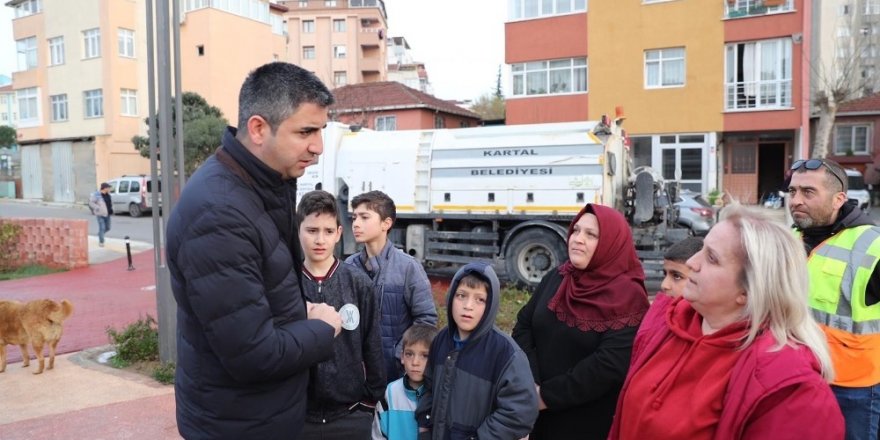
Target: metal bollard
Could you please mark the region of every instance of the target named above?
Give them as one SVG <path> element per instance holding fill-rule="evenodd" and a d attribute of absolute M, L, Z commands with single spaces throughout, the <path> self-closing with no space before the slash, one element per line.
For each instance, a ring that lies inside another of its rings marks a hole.
<path fill-rule="evenodd" d="M 130 240 L 129 236 L 124 236 L 125 243 L 128 262 L 128 271 L 132 271 L 136 268 L 133 266 L 130 245 Z"/>

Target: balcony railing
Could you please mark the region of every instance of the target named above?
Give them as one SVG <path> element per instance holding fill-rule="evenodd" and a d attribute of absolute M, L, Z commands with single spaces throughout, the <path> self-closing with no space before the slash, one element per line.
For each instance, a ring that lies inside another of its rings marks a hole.
<path fill-rule="evenodd" d="M 790 78 L 785 80 L 767 80 L 730 83 L 726 84 L 726 110 L 763 109 L 791 108 L 791 98 L 792 82 Z"/>
<path fill-rule="evenodd" d="M 731 18 L 748 17 L 790 11 L 794 11 L 794 0 L 725 0 L 725 18 Z"/>

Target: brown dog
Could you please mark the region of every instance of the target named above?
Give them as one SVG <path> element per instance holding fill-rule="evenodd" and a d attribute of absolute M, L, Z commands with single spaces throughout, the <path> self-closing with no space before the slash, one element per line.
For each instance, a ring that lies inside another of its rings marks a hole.
<path fill-rule="evenodd" d="M 27 347 L 29 340 L 26 332 L 21 324 L 19 316 L 24 304 L 18 301 L 5 300 L 0 302 L 0 372 L 4 372 L 7 364 L 6 345 L 16 344 L 20 347 L 23 360 L 23 367 L 29 367 L 29 355 Z"/>
<path fill-rule="evenodd" d="M 63 300 L 59 303 L 46 299 L 27 302 L 24 306 L 20 303 L 11 305 L 12 309 L 17 309 L 17 313 L 19 328 L 14 328 L 15 320 L 0 322 L 0 339 L 6 339 L 7 325 L 9 334 L 16 334 L 19 338 L 23 329 L 27 339 L 24 343 L 30 342 L 34 349 L 39 365 L 38 370 L 33 373 L 38 374 L 43 373 L 44 367 L 43 347 L 47 343 L 49 347 L 49 364 L 47 369 L 53 369 L 56 349 L 63 333 L 62 322 L 73 313 L 73 305 L 67 300 Z M 22 366 L 28 366 L 30 360 L 25 347 L 22 351 L 24 361 Z M 2 362 L 4 369 L 6 359 L 4 342 L 2 352 Z M 15 342 L 11 341 L 7 343 L 17 343 L 21 346 L 22 342 Z M 18 303 L 15 301 L 7 301 L 5 302 Z"/>

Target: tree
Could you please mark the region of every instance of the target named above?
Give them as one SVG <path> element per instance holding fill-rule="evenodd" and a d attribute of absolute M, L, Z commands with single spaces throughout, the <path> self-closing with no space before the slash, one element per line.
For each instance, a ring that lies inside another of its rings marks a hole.
<path fill-rule="evenodd" d="M 873 91 L 874 74 L 863 65 L 863 60 L 870 58 L 876 59 L 875 49 L 877 37 L 869 26 L 860 23 L 863 19 L 860 14 L 850 14 L 838 30 L 834 46 L 833 54 L 827 54 L 830 61 L 824 62 L 820 61 L 811 65 L 814 87 L 812 94 L 813 115 L 819 115 L 814 138 L 811 157 L 824 158 L 829 154 L 829 148 L 839 104 Z M 855 12 L 861 8 L 852 8 Z"/>
<path fill-rule="evenodd" d="M 487 93 L 477 98 L 471 107 L 471 111 L 478 114 L 484 120 L 499 120 L 505 118 L 505 102 L 504 98 L 491 93 Z"/>
<path fill-rule="evenodd" d="M 501 65 L 499 65 L 496 80 L 496 86 L 494 96 L 497 98 L 503 98 L 502 85 L 502 76 Z"/>
<path fill-rule="evenodd" d="M 16 144 L 17 144 L 17 133 L 14 127 L 3 125 L 5 126 L 0 126 L 0 148 L 9 148 Z"/>
<path fill-rule="evenodd" d="M 190 176 L 216 149 L 220 145 L 223 134 L 228 122 L 223 116 L 222 111 L 218 108 L 209 104 L 205 99 L 195 92 L 184 92 L 182 96 L 183 114 L 182 113 L 183 129 L 184 167 L 186 175 Z M 150 157 L 149 142 L 149 137 L 135 136 L 131 139 L 134 147 L 143 157 Z M 171 120 L 174 121 L 176 110 L 172 102 L 172 113 Z M 156 115 L 156 127 L 158 128 L 158 115 Z M 149 127 L 149 117 L 144 121 Z M 172 128 L 172 135 L 177 136 L 176 132 Z"/>

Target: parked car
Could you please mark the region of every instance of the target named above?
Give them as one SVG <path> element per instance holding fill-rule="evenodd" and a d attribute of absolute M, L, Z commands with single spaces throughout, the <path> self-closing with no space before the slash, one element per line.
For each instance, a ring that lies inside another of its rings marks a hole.
<path fill-rule="evenodd" d="M 862 173 L 853 169 L 845 169 L 848 180 L 848 185 L 847 198 L 858 200 L 858 205 L 863 211 L 868 212 L 870 209 L 870 196 Z"/>
<path fill-rule="evenodd" d="M 705 236 L 708 232 L 715 222 L 715 210 L 701 194 L 688 190 L 682 190 L 675 203 L 679 210 L 677 223 L 688 228 L 691 234 L 697 236 Z"/>
<path fill-rule="evenodd" d="M 150 176 L 141 174 L 142 175 L 126 175 L 107 181 L 111 186 L 110 194 L 114 213 L 119 214 L 126 212 L 133 217 L 139 217 L 145 213 L 152 211 L 152 198 L 151 194 L 152 186 Z M 161 184 L 157 190 L 161 191 Z"/>

